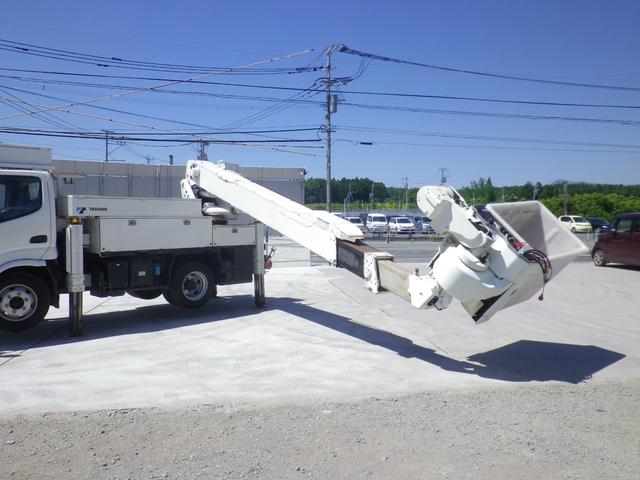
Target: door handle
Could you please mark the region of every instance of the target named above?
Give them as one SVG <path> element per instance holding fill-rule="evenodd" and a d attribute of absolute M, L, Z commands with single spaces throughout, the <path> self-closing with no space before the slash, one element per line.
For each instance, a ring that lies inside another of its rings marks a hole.
<path fill-rule="evenodd" d="M 37 235 L 32 237 L 31 237 L 29 242 L 32 244 L 37 244 L 46 243 L 48 239 L 48 236 L 46 235 Z"/>

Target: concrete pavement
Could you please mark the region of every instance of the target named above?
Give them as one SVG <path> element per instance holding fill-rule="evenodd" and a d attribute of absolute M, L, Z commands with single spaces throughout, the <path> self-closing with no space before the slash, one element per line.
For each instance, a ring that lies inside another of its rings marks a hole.
<path fill-rule="evenodd" d="M 326 267 L 303 267 L 277 266 L 266 277 L 268 305 L 263 311 L 254 309 L 251 284 L 219 288 L 219 297 L 198 312 L 181 310 L 166 304 L 162 298 L 146 302 L 127 296 L 105 299 L 85 297 L 85 336 L 78 339 L 67 338 L 66 305 L 50 311 L 47 321 L 29 331 L 16 334 L 0 333 L 0 414 L 32 412 L 155 406 L 172 408 L 192 404 L 234 405 L 261 402 L 306 401 L 489 386 L 499 388 L 534 382 L 584 383 L 637 381 L 640 375 L 640 317 L 637 306 L 640 273 L 637 269 L 599 268 L 587 263 L 573 263 L 547 286 L 544 303 L 535 299 L 502 312 L 487 323 L 476 326 L 456 301 L 447 311 L 418 311 L 389 293 L 374 295 L 363 289 L 362 280 L 343 270 Z"/>

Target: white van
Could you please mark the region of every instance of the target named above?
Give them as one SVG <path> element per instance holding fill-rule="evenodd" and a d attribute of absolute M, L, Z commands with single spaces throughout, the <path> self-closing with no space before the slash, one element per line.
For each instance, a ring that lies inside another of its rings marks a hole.
<path fill-rule="evenodd" d="M 387 233 L 387 218 L 384 214 L 376 213 L 369 213 L 366 218 L 366 228 L 368 232 L 375 233 Z"/>

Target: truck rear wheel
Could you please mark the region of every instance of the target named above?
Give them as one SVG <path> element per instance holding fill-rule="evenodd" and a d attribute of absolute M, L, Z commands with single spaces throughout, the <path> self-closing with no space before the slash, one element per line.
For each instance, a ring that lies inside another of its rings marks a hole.
<path fill-rule="evenodd" d="M 30 274 L 15 273 L 0 279 L 0 329 L 7 331 L 21 331 L 32 327 L 44 319 L 49 309 L 50 296 L 46 285 L 38 278 Z"/>
<path fill-rule="evenodd" d="M 170 289 L 163 294 L 166 300 L 173 305 L 186 308 L 198 308 L 204 306 L 216 292 L 213 275 L 210 268 L 205 264 L 198 262 L 189 262 L 179 266 L 175 269 L 170 282 Z"/>

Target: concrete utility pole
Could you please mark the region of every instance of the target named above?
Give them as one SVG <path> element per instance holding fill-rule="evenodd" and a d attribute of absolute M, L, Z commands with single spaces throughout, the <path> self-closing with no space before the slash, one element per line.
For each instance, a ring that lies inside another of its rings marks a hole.
<path fill-rule="evenodd" d="M 370 203 L 371 205 L 370 209 L 373 210 L 374 198 L 374 185 L 375 185 L 372 181 L 371 187 L 371 191 L 369 196 L 370 198 Z"/>
<path fill-rule="evenodd" d="M 111 133 L 107 130 L 105 130 L 105 162 L 108 162 L 109 160 L 109 133 Z"/>
<path fill-rule="evenodd" d="M 402 178 L 405 191 L 404 213 L 406 214 L 408 207 L 408 177 L 406 176 Z"/>
<path fill-rule="evenodd" d="M 201 141 L 199 143 L 198 158 L 196 159 L 206 161 L 209 159 L 208 158 L 206 150 L 208 143 L 209 142 Z"/>
<path fill-rule="evenodd" d="M 331 129 L 331 113 L 335 113 L 337 110 L 337 95 L 333 95 L 331 92 L 332 81 L 331 77 L 332 63 L 332 54 L 339 46 L 334 44 L 328 47 L 327 52 L 327 61 L 325 82 L 326 92 L 326 109 L 325 120 L 326 142 L 326 207 L 327 211 L 331 211 Z"/>
<path fill-rule="evenodd" d="M 445 168 L 446 167 L 441 167 L 438 169 L 441 173 L 441 184 L 446 184 L 447 180 L 451 175 L 449 169 Z"/>
<path fill-rule="evenodd" d="M 351 183 L 349 183 L 348 187 L 348 191 L 347 195 L 344 200 L 343 213 L 346 218 L 347 212 L 347 203 L 350 206 L 352 194 L 351 185 Z"/>

